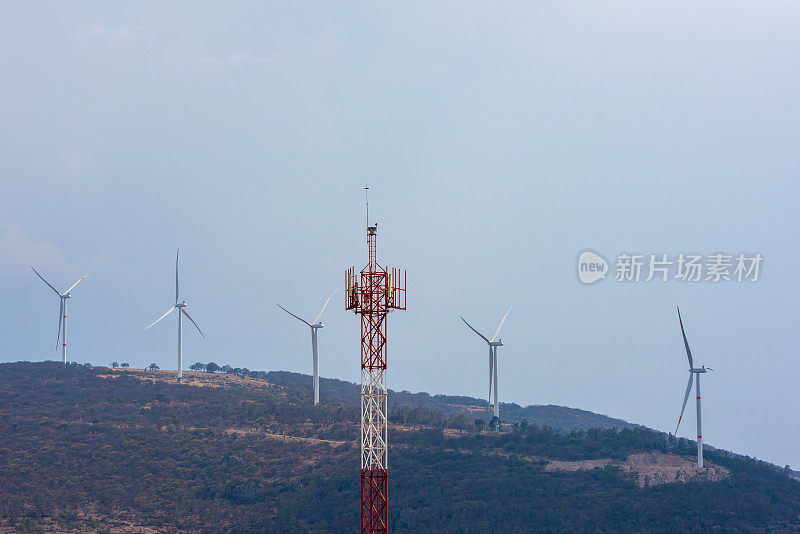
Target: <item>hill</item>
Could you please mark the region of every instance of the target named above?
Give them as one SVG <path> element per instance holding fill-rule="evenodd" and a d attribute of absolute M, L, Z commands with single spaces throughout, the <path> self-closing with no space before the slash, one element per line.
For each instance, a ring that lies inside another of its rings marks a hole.
<path fill-rule="evenodd" d="M 50 363 L 0 363 L 0 531 L 187 532 L 191 531 L 306 532 L 355 532 L 358 520 L 358 409 L 352 399 L 312 406 L 307 383 L 300 385 L 301 375 L 265 373 L 263 379 L 227 374 L 187 373 L 185 384 L 176 384 L 174 372 L 112 369 Z M 451 411 L 437 410 L 433 404 L 396 404 L 392 410 L 390 430 L 390 519 L 392 532 L 551 532 L 688 531 L 800 532 L 800 482 L 765 462 L 710 450 L 706 470 L 692 467 L 693 443 L 636 426 L 565 431 L 523 421 L 505 424 L 501 433 L 488 432 L 466 419 L 454 397 L 426 396 L 431 402 L 457 406 Z M 356 387 L 342 385 L 342 395 Z"/>
<path fill-rule="evenodd" d="M 622 420 L 579 409 L 553 405 L 537 405 L 522 407 L 517 404 L 500 402 L 502 419 L 510 423 L 526 421 L 564 431 L 583 430 L 594 428 L 633 428 L 637 426 Z M 470 425 L 475 418 L 491 418 L 486 400 L 465 396 L 431 395 L 425 392 L 413 393 L 406 391 L 396 391 L 389 389 L 389 409 L 403 407 L 414 408 L 421 407 L 440 412 L 447 416 L 463 415 Z M 322 401 L 357 406 L 360 401 L 360 385 L 340 380 L 320 378 L 320 397 Z M 265 379 L 274 384 L 310 391 L 311 378 L 307 375 L 282 371 L 272 371 L 264 374 Z"/>

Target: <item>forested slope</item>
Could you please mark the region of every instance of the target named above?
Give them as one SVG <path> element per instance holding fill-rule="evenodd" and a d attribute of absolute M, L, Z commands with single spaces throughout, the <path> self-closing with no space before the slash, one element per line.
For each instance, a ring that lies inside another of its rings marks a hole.
<path fill-rule="evenodd" d="M 274 374 L 265 379 L 190 372 L 184 384 L 174 383 L 174 372 L 121 370 L 51 363 L 0 364 L 0 522 L 9 531 L 175 532 L 179 531 L 356 532 L 358 523 L 358 410 L 354 401 L 337 403 L 330 399 L 314 408 L 307 386 Z M 713 451 L 708 454 L 709 469 L 692 469 L 693 445 L 641 427 L 564 432 L 525 422 L 504 425 L 499 434 L 456 422 L 455 416 L 426 407 L 398 406 L 393 410 L 390 437 L 390 519 L 392 532 L 522 532 L 717 531 L 770 532 L 800 531 L 800 483 L 769 464 Z"/>

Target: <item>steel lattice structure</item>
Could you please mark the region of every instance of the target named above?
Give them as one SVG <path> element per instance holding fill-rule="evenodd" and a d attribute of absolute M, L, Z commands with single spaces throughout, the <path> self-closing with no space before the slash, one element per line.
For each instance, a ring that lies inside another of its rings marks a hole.
<path fill-rule="evenodd" d="M 376 258 L 376 226 L 367 226 L 367 241 L 369 253 L 369 263 L 360 272 L 360 280 L 356 280 L 354 266 L 346 271 L 346 309 L 361 315 L 361 533 L 388 533 L 387 390 L 386 378 L 387 362 L 387 313 L 393 309 L 405 310 L 405 271 L 394 269 L 390 271 L 378 264 Z"/>

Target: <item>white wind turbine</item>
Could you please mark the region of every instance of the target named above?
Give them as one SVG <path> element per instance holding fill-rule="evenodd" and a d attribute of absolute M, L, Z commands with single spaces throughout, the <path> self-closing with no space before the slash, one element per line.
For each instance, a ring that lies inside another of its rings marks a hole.
<path fill-rule="evenodd" d="M 461 318 L 464 323 L 487 343 L 489 347 L 489 397 L 488 401 L 490 406 L 492 403 L 492 384 L 494 380 L 494 416 L 499 419 L 498 386 L 498 378 L 497 347 L 503 346 L 502 340 L 498 339 L 499 334 L 505 320 L 513 306 L 510 306 L 508 310 L 500 322 L 494 335 L 491 339 L 488 339 L 474 328 L 462 317 Z"/>
<path fill-rule="evenodd" d="M 59 323 L 56 349 L 58 349 L 59 340 L 62 344 L 62 361 L 65 366 L 67 362 L 66 356 L 67 348 L 66 338 L 67 334 L 67 299 L 71 298 L 70 291 L 89 275 L 84 276 L 62 293 L 57 290 L 48 282 L 31 266 L 36 275 L 60 297 Z"/>
<path fill-rule="evenodd" d="M 682 408 L 676 428 L 675 434 L 677 437 L 677 432 L 690 394 L 693 380 L 695 374 L 697 375 L 696 384 L 697 433 L 697 459 L 699 468 L 703 467 L 702 429 L 701 416 L 701 403 L 700 380 L 700 375 L 714 369 L 703 367 L 695 368 L 693 364 L 693 360 L 682 322 L 679 307 L 678 309 L 678 316 L 690 368 L 689 370 L 690 374 L 686 390 Z"/>
<path fill-rule="evenodd" d="M 176 287 L 175 304 L 165 313 L 155 321 L 141 331 L 143 332 L 150 328 L 176 310 L 179 310 L 178 317 L 178 351 L 177 372 L 178 382 L 182 377 L 182 319 L 181 315 L 185 315 L 197 329 L 204 339 L 204 335 L 198 326 L 185 310 L 187 303 L 184 301 L 179 302 L 178 264 L 179 246 L 176 255 Z"/>
<path fill-rule="evenodd" d="M 320 319 L 326 307 L 337 290 L 334 290 L 327 299 L 322 308 L 316 317 L 313 322 L 309 322 L 294 314 L 276 302 L 276 305 L 290 315 L 294 317 L 311 328 L 312 340 L 313 366 L 313 383 L 314 405 L 319 404 L 319 382 L 318 359 L 318 349 L 317 330 L 325 326 Z"/>

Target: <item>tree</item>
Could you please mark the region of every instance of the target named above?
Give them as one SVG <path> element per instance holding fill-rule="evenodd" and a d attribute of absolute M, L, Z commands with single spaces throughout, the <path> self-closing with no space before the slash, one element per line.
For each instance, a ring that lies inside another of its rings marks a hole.
<path fill-rule="evenodd" d="M 33 533 L 38 532 L 45 532 L 42 528 L 38 526 L 34 520 L 30 518 L 23 518 L 17 523 L 16 528 L 17 532 L 22 532 L 26 533 L 29 532 Z"/>
<path fill-rule="evenodd" d="M 210 373 L 214 373 L 220 371 L 221 369 L 217 363 L 213 362 L 209 362 L 206 366 L 205 368 L 206 372 Z"/>
<path fill-rule="evenodd" d="M 120 364 L 121 369 L 122 368 L 129 368 L 129 364 L 126 362 L 124 362 Z"/>
<path fill-rule="evenodd" d="M 111 363 L 112 367 L 112 368 L 116 369 L 116 368 L 120 367 L 119 366 L 118 362 L 115 361 Z"/>
<path fill-rule="evenodd" d="M 477 429 L 480 431 L 482 430 L 485 424 L 485 421 L 482 419 L 475 419 L 474 423 Z"/>
<path fill-rule="evenodd" d="M 467 427 L 467 423 L 465 418 L 463 414 L 456 415 L 451 415 L 446 425 L 451 428 L 458 429 L 460 433 Z"/>
<path fill-rule="evenodd" d="M 189 369 L 195 371 L 202 371 L 206 370 L 206 365 L 202 363 L 198 362 L 195 363 L 191 365 L 190 365 Z"/>
<path fill-rule="evenodd" d="M 523 419 L 519 427 L 521 433 L 523 434 L 527 434 L 530 425 L 527 419 Z"/>
<path fill-rule="evenodd" d="M 151 363 L 148 367 L 148 369 L 153 370 L 158 370 L 161 368 L 155 363 Z"/>
<path fill-rule="evenodd" d="M 228 364 L 227 364 L 223 366 L 221 370 L 225 373 L 228 374 L 232 373 L 233 369 L 233 367 Z"/>
<path fill-rule="evenodd" d="M 494 430 L 499 430 L 500 426 L 500 420 L 497 416 L 493 416 L 489 423 L 489 427 Z"/>

